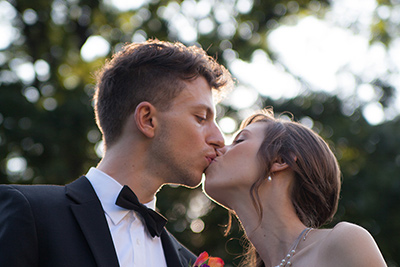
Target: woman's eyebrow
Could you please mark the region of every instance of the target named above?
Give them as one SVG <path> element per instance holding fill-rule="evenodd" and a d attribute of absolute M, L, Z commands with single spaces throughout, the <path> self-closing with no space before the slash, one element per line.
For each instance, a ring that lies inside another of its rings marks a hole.
<path fill-rule="evenodd" d="M 248 133 L 251 134 L 251 132 L 249 130 L 245 129 L 242 130 L 236 134 L 235 138 L 233 139 L 235 140 L 241 135 L 244 133 Z"/>

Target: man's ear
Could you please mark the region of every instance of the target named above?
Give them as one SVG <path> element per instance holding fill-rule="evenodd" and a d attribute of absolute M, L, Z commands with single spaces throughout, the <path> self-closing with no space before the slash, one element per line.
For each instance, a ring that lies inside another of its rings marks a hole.
<path fill-rule="evenodd" d="M 141 132 L 147 137 L 150 138 L 154 138 L 155 128 L 157 124 L 155 116 L 157 111 L 155 107 L 150 103 L 146 101 L 139 103 L 135 110 L 134 116 L 137 128 Z"/>

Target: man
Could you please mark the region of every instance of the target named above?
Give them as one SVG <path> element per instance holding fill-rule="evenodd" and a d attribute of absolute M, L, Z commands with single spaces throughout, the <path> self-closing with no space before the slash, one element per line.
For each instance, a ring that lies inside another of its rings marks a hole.
<path fill-rule="evenodd" d="M 196 47 L 186 47 L 179 43 L 171 43 L 150 40 L 144 43 L 128 45 L 108 62 L 98 76 L 97 88 L 94 96 L 96 121 L 103 134 L 105 153 L 97 168 L 91 168 L 87 174 L 67 186 L 30 186 L 6 185 L 0 186 L 0 266 L 101 266 L 105 267 L 122 266 L 179 266 L 186 267 L 195 260 L 195 256 L 178 242 L 163 227 L 163 218 L 150 209 L 155 209 L 155 194 L 163 184 L 179 184 L 194 188 L 200 183 L 202 174 L 216 155 L 215 149 L 224 146 L 224 140 L 214 121 L 215 109 L 212 98 L 212 90 L 222 90 L 231 86 L 232 80 L 226 69 L 217 63 L 201 49 Z"/>

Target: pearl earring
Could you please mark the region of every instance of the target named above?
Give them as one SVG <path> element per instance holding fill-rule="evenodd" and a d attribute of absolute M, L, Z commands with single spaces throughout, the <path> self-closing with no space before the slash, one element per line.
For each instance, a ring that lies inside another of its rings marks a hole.
<path fill-rule="evenodd" d="M 269 180 L 267 181 L 272 181 L 272 177 L 270 176 L 269 175 L 267 179 Z"/>

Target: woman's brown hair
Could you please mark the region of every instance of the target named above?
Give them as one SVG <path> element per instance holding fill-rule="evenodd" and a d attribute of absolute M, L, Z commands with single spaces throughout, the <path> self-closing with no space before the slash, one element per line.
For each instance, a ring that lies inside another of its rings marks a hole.
<path fill-rule="evenodd" d="M 263 211 L 260 201 L 258 189 L 268 176 L 274 175 L 269 171 L 273 162 L 277 159 L 288 164 L 290 168 L 294 171 L 295 177 L 291 193 L 291 201 L 300 220 L 308 227 L 318 228 L 330 221 L 333 217 L 337 209 L 341 185 L 340 176 L 341 176 L 339 166 L 336 158 L 326 142 L 320 136 L 310 129 L 297 122 L 275 117 L 271 108 L 251 116 L 242 122 L 241 129 L 253 123 L 265 123 L 265 136 L 258 153 L 261 162 L 265 164 L 265 173 L 253 185 L 250 192 L 254 206 L 258 212 L 261 220 Z M 248 255 L 246 266 L 263 266 L 254 249 L 250 249 Z"/>

